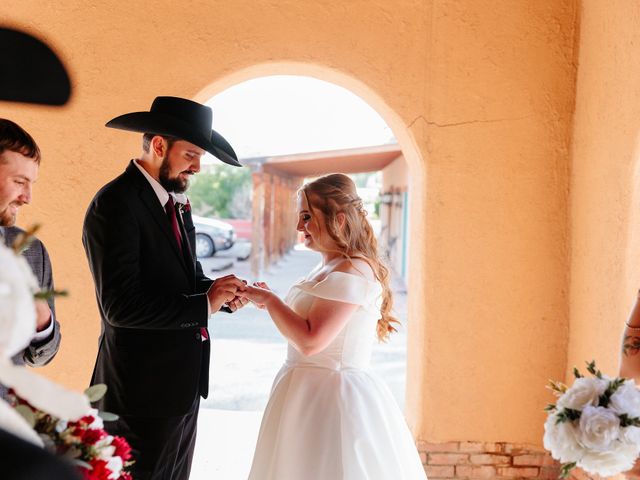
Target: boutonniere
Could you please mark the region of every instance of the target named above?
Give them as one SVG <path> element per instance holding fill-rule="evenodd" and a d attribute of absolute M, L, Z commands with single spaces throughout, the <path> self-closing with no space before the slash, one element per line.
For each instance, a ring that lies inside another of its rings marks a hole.
<path fill-rule="evenodd" d="M 179 203 L 178 206 L 178 210 L 179 210 L 181 214 L 190 212 L 191 210 L 191 206 L 189 201 L 187 199 L 187 203 L 185 204 Z"/>

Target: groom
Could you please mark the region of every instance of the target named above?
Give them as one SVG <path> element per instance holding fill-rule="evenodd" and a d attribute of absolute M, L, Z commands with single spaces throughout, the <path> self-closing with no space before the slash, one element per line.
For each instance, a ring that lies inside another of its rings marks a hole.
<path fill-rule="evenodd" d="M 200 170 L 201 157 L 207 152 L 228 165 L 240 166 L 234 151 L 227 141 L 212 129 L 212 112 L 210 108 L 185 99 L 173 97 L 156 97 L 149 112 L 128 113 L 107 122 L 107 127 L 143 133 L 143 151 L 140 157 L 131 161 L 124 173 L 103 187 L 95 196 L 86 213 L 83 232 L 83 242 L 95 284 L 102 325 L 97 358 L 91 383 L 106 383 L 108 390 L 99 409 L 119 414 L 111 434 L 125 436 L 137 453 L 132 473 L 135 480 L 188 480 L 195 443 L 199 398 L 207 398 L 210 343 L 207 327 L 209 316 L 223 308 L 233 311 L 247 303 L 235 294 L 245 286 L 241 280 L 231 275 L 213 281 L 205 276 L 195 254 L 195 231 L 188 202 L 184 194 L 188 187 L 189 177 Z"/>

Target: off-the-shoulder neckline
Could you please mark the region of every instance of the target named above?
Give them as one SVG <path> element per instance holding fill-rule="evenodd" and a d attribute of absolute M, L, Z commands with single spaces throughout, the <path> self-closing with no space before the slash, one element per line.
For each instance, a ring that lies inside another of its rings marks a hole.
<path fill-rule="evenodd" d="M 372 284 L 379 285 L 379 282 L 376 280 L 371 280 L 362 276 L 353 273 L 338 271 L 335 270 L 328 273 L 323 279 L 319 280 L 309 280 L 303 279 L 302 283 L 312 283 L 317 285 L 324 282 L 332 275 L 337 274 L 341 274 L 356 278 L 367 282 Z"/>

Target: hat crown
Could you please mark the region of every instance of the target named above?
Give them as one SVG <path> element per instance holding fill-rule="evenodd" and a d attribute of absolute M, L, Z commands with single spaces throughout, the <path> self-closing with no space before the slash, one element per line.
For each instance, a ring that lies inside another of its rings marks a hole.
<path fill-rule="evenodd" d="M 169 136 L 192 143 L 208 152 L 223 162 L 235 166 L 241 166 L 233 149 L 226 139 L 212 129 L 212 108 L 184 98 L 165 96 L 155 97 L 149 112 L 133 112 L 118 116 L 106 123 L 107 127 L 137 132 Z"/>
<path fill-rule="evenodd" d="M 187 99 L 176 97 L 161 96 L 155 98 L 149 111 L 175 117 L 190 125 L 206 139 L 211 138 L 212 115 L 212 111 L 210 107 L 198 103 Z"/>

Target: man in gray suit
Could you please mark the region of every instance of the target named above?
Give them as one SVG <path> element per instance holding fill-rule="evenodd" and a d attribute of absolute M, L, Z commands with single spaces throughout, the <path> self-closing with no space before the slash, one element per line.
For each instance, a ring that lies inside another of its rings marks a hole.
<path fill-rule="evenodd" d="M 11 246 L 22 230 L 15 226 L 17 212 L 22 205 L 30 203 L 32 185 L 37 179 L 41 156 L 38 146 L 30 135 L 19 126 L 10 120 L 0 119 L 0 238 L 7 246 Z M 13 358 L 14 364 L 25 364 L 35 367 L 45 365 L 50 362 L 57 352 L 60 344 L 60 326 L 55 317 L 54 299 L 50 298 L 48 302 L 36 301 L 37 319 L 37 329 L 30 344 L 24 351 Z M 48 254 L 42 242 L 36 239 L 23 253 L 42 289 L 53 290 L 52 270 Z M 0 385 L 0 396 L 6 396 L 6 389 Z"/>

